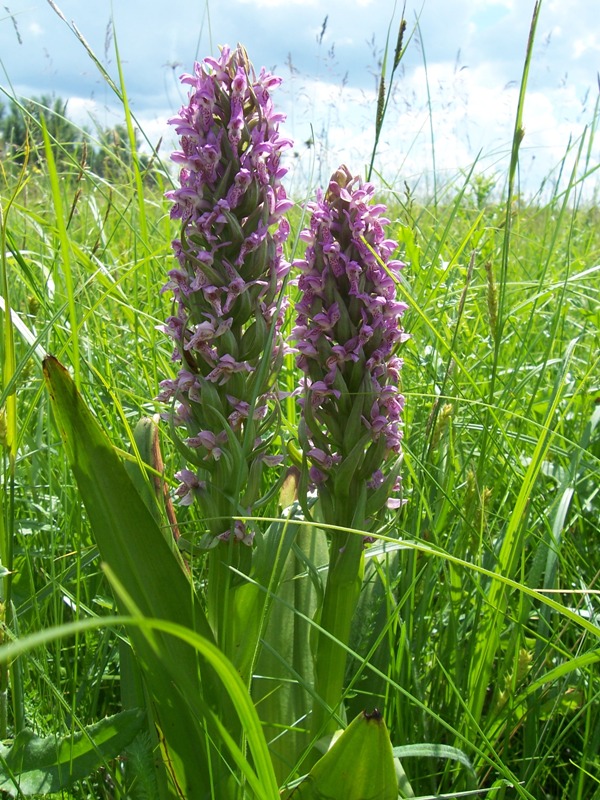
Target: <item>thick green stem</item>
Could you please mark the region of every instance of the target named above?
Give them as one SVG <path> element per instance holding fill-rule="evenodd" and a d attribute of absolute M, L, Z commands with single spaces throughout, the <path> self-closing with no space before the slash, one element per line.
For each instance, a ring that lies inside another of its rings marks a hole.
<path fill-rule="evenodd" d="M 208 566 L 207 589 L 207 610 L 209 622 L 220 649 L 237 668 L 243 681 L 249 686 L 251 675 L 252 657 L 254 653 L 256 637 L 245 635 L 243 644 L 240 638 L 240 627 L 244 626 L 246 635 L 253 629 L 259 635 L 261 611 L 264 600 L 262 592 L 255 598 L 256 592 L 251 592 L 250 609 L 245 606 L 244 599 L 248 597 L 248 584 L 239 574 L 249 574 L 251 551 L 248 546 L 239 541 L 220 542 L 209 553 L 207 561 Z M 237 598 L 241 592 L 244 598 Z"/>
<path fill-rule="evenodd" d="M 236 564 L 231 564 L 234 555 L 230 543 L 221 543 L 211 550 L 208 557 L 208 582 L 207 609 L 210 624 L 220 649 L 229 659 L 233 659 L 231 635 L 231 617 L 233 613 L 234 602 L 232 585 L 234 574 L 230 568 Z"/>
<path fill-rule="evenodd" d="M 320 621 L 322 631 L 318 634 L 315 663 L 315 686 L 316 696 L 312 712 L 311 731 L 313 739 L 318 739 L 325 735 L 334 733 L 339 726 L 336 718 L 340 715 L 347 657 L 346 647 L 349 641 L 352 621 L 356 608 L 361 588 L 364 568 L 363 541 L 361 536 L 353 533 L 335 532 L 331 541 L 329 570 Z"/>

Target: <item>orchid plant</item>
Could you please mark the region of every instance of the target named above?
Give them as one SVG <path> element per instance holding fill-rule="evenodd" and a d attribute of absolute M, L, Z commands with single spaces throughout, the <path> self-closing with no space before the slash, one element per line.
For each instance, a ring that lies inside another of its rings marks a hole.
<path fill-rule="evenodd" d="M 154 546 L 137 564 L 133 557 L 140 536 L 130 533 L 131 558 L 116 566 L 115 538 L 128 535 L 117 515 L 107 517 L 84 477 L 78 448 L 69 449 L 89 512 L 123 612 L 162 620 L 153 633 L 134 620 L 128 628 L 146 685 L 163 766 L 161 797 L 273 797 L 272 786 L 288 785 L 310 768 L 310 780 L 289 791 L 303 798 L 320 797 L 336 783 L 335 764 L 354 763 L 357 794 L 335 793 L 335 797 L 398 797 L 390 743 L 379 711 L 362 716 L 320 761 L 338 728 L 345 726 L 344 700 L 346 661 L 352 623 L 362 586 L 365 554 L 401 504 L 400 479 L 403 398 L 399 388 L 399 347 L 406 338 L 399 320 L 406 306 L 395 297 L 401 262 L 393 258 L 398 245 L 386 235 L 385 207 L 375 202 L 375 188 L 341 166 L 307 209 L 311 220 L 300 236 L 308 247 L 291 267 L 283 251 L 291 228 L 285 214 L 293 207 L 284 190 L 282 158 L 291 143 L 279 132 L 284 116 L 274 108 L 272 93 L 281 81 L 264 69 L 256 73 L 241 45 L 199 63 L 181 80 L 189 89 L 188 102 L 171 121 L 182 145 L 172 158 L 179 168 L 179 186 L 168 194 L 179 230 L 173 244 L 175 263 L 163 288 L 174 300 L 163 330 L 172 342 L 176 375 L 163 380 L 159 400 L 181 459 L 175 495 L 182 507 L 197 504 L 202 531 L 177 530 L 164 516 L 162 486 L 159 480 Z M 64 406 L 74 401 L 56 364 L 47 364 L 48 379 L 65 437 L 87 437 L 100 447 L 91 420 L 74 427 Z M 284 360 L 294 357 L 301 377 L 294 394 L 300 412 L 297 430 L 282 418 L 280 374 Z M 167 559 L 172 603 L 157 604 L 150 588 Z M 145 449 L 140 445 L 136 460 L 161 473 L 155 446 Z M 261 510 L 271 498 L 280 498 L 280 519 L 261 518 Z M 136 501 L 122 509 L 151 528 L 153 523 Z M 181 641 L 182 632 L 164 625 L 186 624 L 200 639 Z M 366 741 L 377 742 L 369 751 L 370 774 L 360 756 Z M 249 734 L 248 721 L 260 719 L 262 729 Z M 196 747 L 200 766 L 188 763 Z M 293 292 L 298 297 L 294 309 L 287 302 Z M 165 680 L 174 692 L 165 698 Z M 118 471 L 122 494 L 126 478 Z"/>
<path fill-rule="evenodd" d="M 395 277 L 404 264 L 391 258 L 398 245 L 385 236 L 384 206 L 373 202 L 374 186 L 360 182 L 344 165 L 333 175 L 326 193 L 319 192 L 316 203 L 310 203 L 311 225 L 300 235 L 308 244 L 305 259 L 298 259 L 300 293 L 293 337 L 298 352 L 297 365 L 304 374 L 301 396 L 302 415 L 298 434 L 309 471 L 304 486 L 314 484 L 318 493 L 321 519 L 331 527 L 329 565 L 315 656 L 315 686 L 319 702 L 314 705 L 311 724 L 314 734 L 335 730 L 343 686 L 346 659 L 344 647 L 349 641 L 351 625 L 361 588 L 365 543 L 385 525 L 385 509 L 400 507 L 401 415 L 404 399 L 397 387 L 401 362 L 395 351 L 406 336 L 398 321 L 407 306 L 396 299 Z M 355 534 L 356 529 L 367 532 L 364 538 Z"/>

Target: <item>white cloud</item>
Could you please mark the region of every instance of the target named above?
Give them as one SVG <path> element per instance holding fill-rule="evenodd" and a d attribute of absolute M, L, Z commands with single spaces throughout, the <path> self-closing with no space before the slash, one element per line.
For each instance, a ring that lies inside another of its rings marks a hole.
<path fill-rule="evenodd" d="M 236 0 L 243 5 L 251 5 L 260 8 L 269 8 L 273 9 L 278 8 L 284 8 L 290 6 L 300 6 L 304 7 L 309 6 L 315 7 L 319 5 L 319 0 Z"/>
<path fill-rule="evenodd" d="M 597 33 L 589 33 L 584 37 L 575 39 L 573 43 L 573 56 L 576 60 L 582 57 L 582 56 L 590 51 L 600 51 L 600 43 L 596 34 Z"/>
<path fill-rule="evenodd" d="M 73 97 L 68 99 L 68 111 L 69 115 L 75 122 L 91 115 L 97 114 L 99 110 L 99 106 L 97 102 L 89 98 Z"/>
<path fill-rule="evenodd" d="M 428 64 L 427 75 L 422 64 L 405 70 L 391 101 L 380 141 L 376 164 L 386 179 L 400 188 L 405 181 L 423 189 L 434 162 L 440 178 L 453 180 L 478 159 L 475 171 L 505 174 L 510 156 L 519 94 L 519 81 L 506 81 L 506 76 L 491 60 L 459 70 L 454 62 L 438 60 Z M 338 164 L 345 161 L 353 172 L 363 172 L 373 148 L 375 91 L 351 86 L 342 87 L 334 82 L 309 80 L 304 82 L 302 92 L 286 96 L 290 118 L 286 133 L 295 137 L 298 151 L 303 158 L 294 161 L 292 178 L 295 182 L 309 174 L 322 185 Z M 536 191 L 549 174 L 565 157 L 570 137 L 574 142 L 582 135 L 588 119 L 577 85 L 567 82 L 548 88 L 543 86 L 528 90 L 524 112 L 525 137 L 521 149 L 521 176 L 528 191 Z M 315 132 L 315 147 L 308 149 L 303 145 L 311 134 L 311 121 Z M 565 161 L 567 174 L 573 162 L 573 147 Z M 430 104 L 427 98 L 427 80 L 429 84 Z M 433 131 L 433 151 L 431 144 L 431 127 Z"/>
<path fill-rule="evenodd" d="M 163 120 L 174 113 L 186 95 L 175 79 L 179 73 L 190 70 L 194 59 L 215 53 L 218 43 L 243 41 L 257 69 L 264 64 L 285 79 L 274 100 L 288 112 L 287 134 L 294 134 L 301 159 L 293 161 L 296 173 L 309 172 L 310 157 L 314 154 L 316 171 L 335 169 L 343 157 L 356 172 L 369 160 L 373 140 L 376 78 L 394 5 L 390 0 L 223 0 L 211 4 L 210 39 L 203 3 L 189 5 L 185 27 L 163 0 L 97 0 L 92 4 L 74 0 L 59 0 L 66 19 L 73 19 L 98 56 L 115 75 L 115 57 L 106 26 L 113 14 L 131 104 L 153 140 L 170 133 Z M 400 70 L 381 138 L 379 164 L 391 177 L 418 179 L 419 171 L 430 169 L 432 158 L 429 128 L 433 126 L 437 168 L 449 175 L 471 163 L 481 150 L 484 156 L 479 166 L 491 168 L 509 155 L 518 92 L 534 0 L 407 0 L 406 14 L 410 30 L 422 6 L 419 36 L 412 40 Z M 522 152 L 534 165 L 529 173 L 534 184 L 563 155 L 571 133 L 577 138 L 593 112 L 600 45 L 596 0 L 545 0 L 542 7 L 525 106 L 526 135 Z M 2 59 L 16 93 L 39 95 L 47 92 L 69 99 L 69 112 L 85 120 L 92 113 L 104 124 L 115 124 L 122 112 L 85 51 L 47 4 L 36 5 L 19 14 L 23 45 L 13 36 L 4 37 Z M 426 55 L 431 107 L 429 118 L 422 48 Z M 326 14 L 329 20 L 321 48 L 316 43 Z M 311 123 L 318 141 L 314 149 L 303 146 L 311 134 Z M 398 1 L 393 26 L 398 24 L 402 3 Z M 596 146 L 593 157 L 600 161 Z"/>

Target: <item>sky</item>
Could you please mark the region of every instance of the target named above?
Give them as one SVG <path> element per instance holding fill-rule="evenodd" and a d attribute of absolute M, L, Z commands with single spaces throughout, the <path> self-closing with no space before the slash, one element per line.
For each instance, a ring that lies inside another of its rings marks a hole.
<path fill-rule="evenodd" d="M 392 0 L 194 0 L 179 4 L 155 0 L 5 0 L 0 9 L 0 85 L 7 94 L 26 98 L 47 93 L 68 101 L 68 116 L 88 128 L 114 125 L 122 120 L 122 108 L 72 28 L 73 23 L 110 75 L 117 79 L 117 43 L 130 104 L 144 133 L 165 157 L 177 145 L 167 121 L 187 99 L 178 76 L 193 69 L 194 61 L 218 53 L 218 45 L 243 43 L 257 71 L 263 65 L 285 79 L 273 99 L 287 115 L 284 133 L 295 141 L 289 176 L 292 189 L 308 181 L 324 184 L 339 164 L 346 163 L 354 173 L 363 173 L 373 150 L 377 81 L 388 36 L 392 59 L 403 3 Z M 375 164 L 383 180 L 396 189 L 431 192 L 433 167 L 440 183 L 455 182 L 475 164 L 475 171 L 491 179 L 506 173 L 534 0 L 406 0 L 407 48 L 395 78 Z M 522 189 L 532 194 L 558 179 L 558 166 L 564 160 L 570 171 L 583 136 L 588 137 L 597 109 L 600 61 L 599 0 L 543 0 L 535 41 L 524 114 L 525 137 L 521 148 L 520 175 Z M 600 162 L 600 146 L 594 141 L 588 154 L 586 138 L 582 158 L 589 156 L 591 166 Z"/>

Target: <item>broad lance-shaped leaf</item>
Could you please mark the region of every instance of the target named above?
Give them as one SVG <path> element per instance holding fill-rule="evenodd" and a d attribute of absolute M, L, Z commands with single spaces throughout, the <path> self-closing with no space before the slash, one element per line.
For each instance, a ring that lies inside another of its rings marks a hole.
<path fill-rule="evenodd" d="M 328 562 L 328 547 L 324 531 L 315 527 L 302 525 L 297 526 L 291 521 L 288 526 L 294 533 L 294 547 L 288 552 L 283 571 L 274 585 L 266 630 L 262 635 L 262 647 L 258 658 L 252 691 L 269 745 L 276 775 L 281 782 L 287 779 L 310 741 L 306 717 L 311 705 L 310 689 L 314 680 L 311 640 L 313 632 L 311 620 L 315 618 L 322 589 L 318 572 Z M 278 530 L 283 527 L 282 522 L 271 525 L 266 546 L 274 550 Z"/>
<path fill-rule="evenodd" d="M 331 748 L 314 766 L 305 780 L 286 796 L 291 800 L 398 800 L 398 782 L 396 776 L 394 757 L 388 731 L 382 716 L 378 709 L 369 714 L 365 712 L 356 717 Z"/>
<path fill-rule="evenodd" d="M 77 391 L 66 369 L 53 356 L 44 360 L 44 370 L 56 422 L 81 494 L 101 556 L 140 613 L 146 617 L 168 620 L 190 628 L 212 643 L 214 639 L 201 605 L 188 578 L 179 564 L 159 527 L 131 482 L 122 462 Z M 213 708 L 236 739 L 240 721 L 214 670 L 199 661 L 197 651 L 179 638 L 156 632 L 151 641 L 139 630 L 133 627 L 129 632 L 135 651 L 142 664 L 173 790 L 170 796 L 191 799 L 210 797 L 224 767 L 222 757 L 209 751 L 210 736 L 206 736 L 207 704 Z M 214 755 L 218 763 L 209 763 Z"/>
<path fill-rule="evenodd" d="M 137 709 L 123 712 L 104 719 L 70 736 L 58 737 L 39 737 L 29 730 L 24 730 L 19 733 L 10 747 L 0 744 L 0 790 L 13 798 L 59 792 L 75 781 L 85 778 L 107 760 L 114 758 L 128 746 L 145 723 L 146 713 Z"/>
<path fill-rule="evenodd" d="M 183 564 L 182 558 L 176 543 L 179 533 L 176 519 L 166 484 L 163 477 L 164 466 L 161 454 L 158 421 L 159 415 L 152 417 L 144 417 L 139 420 L 133 431 L 137 460 L 124 462 L 128 475 L 148 509 L 162 530 L 166 540 L 178 561 Z M 143 706 L 146 702 L 141 667 L 128 641 L 121 639 L 119 643 L 120 688 L 123 709 Z M 156 785 L 152 791 L 146 790 L 148 796 L 168 797 L 166 786 L 166 776 L 159 763 L 155 758 L 151 758 L 150 769 L 145 772 L 145 778 L 151 786 L 154 779 Z M 157 730 L 141 733 L 131 747 L 141 752 L 148 748 L 151 752 L 159 749 Z M 126 771 L 131 766 L 131 760 L 125 765 Z"/>

